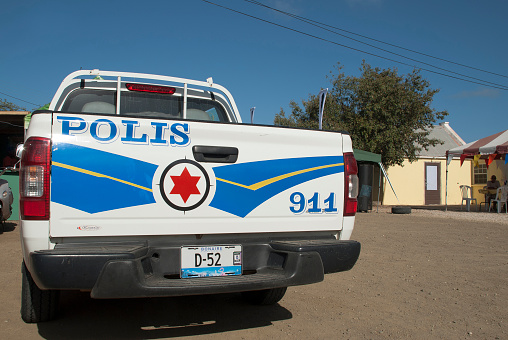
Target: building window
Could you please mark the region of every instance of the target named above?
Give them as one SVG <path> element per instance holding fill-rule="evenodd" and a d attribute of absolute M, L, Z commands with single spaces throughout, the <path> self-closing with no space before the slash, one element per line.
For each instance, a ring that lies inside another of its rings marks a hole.
<path fill-rule="evenodd" d="M 478 166 L 473 168 L 474 174 L 474 184 L 486 184 L 487 182 L 487 168 L 486 164 L 479 164 Z"/>

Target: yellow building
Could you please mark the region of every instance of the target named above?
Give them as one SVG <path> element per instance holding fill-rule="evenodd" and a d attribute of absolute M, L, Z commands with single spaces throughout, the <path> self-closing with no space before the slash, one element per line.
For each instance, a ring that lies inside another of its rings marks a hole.
<path fill-rule="evenodd" d="M 447 205 L 460 205 L 462 200 L 459 185 L 472 185 L 472 171 L 471 162 L 464 162 L 461 167 L 459 157 L 452 159 L 448 167 L 448 181 L 446 181 L 446 151 L 452 148 L 466 144 L 450 126 L 447 121 L 433 127 L 428 138 L 437 138 L 445 143 L 431 147 L 427 150 L 423 150 L 419 153 L 417 161 L 411 163 L 406 159 L 402 166 L 393 166 L 387 169 L 387 173 L 397 196 L 392 191 L 387 179 L 383 178 L 380 196 L 382 205 L 445 205 L 447 200 Z M 377 199 L 377 192 L 373 198 Z"/>

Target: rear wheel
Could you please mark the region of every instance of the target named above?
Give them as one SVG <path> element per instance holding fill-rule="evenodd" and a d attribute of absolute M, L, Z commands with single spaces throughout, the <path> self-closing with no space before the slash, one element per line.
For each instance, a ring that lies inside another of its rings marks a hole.
<path fill-rule="evenodd" d="M 21 309 L 21 318 L 27 323 L 37 323 L 51 320 L 55 318 L 57 310 L 59 297 L 59 290 L 41 290 L 34 281 L 24 262 L 22 264 L 22 286 Z"/>
<path fill-rule="evenodd" d="M 268 289 L 264 290 L 243 292 L 242 297 L 248 302 L 252 304 L 259 305 L 271 305 L 276 303 L 280 301 L 286 293 L 287 287 L 282 287 L 280 288 Z"/>

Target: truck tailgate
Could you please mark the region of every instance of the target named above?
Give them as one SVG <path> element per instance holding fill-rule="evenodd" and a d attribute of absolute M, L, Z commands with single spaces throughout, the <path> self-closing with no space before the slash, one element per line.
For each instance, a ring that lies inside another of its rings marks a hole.
<path fill-rule="evenodd" d="M 329 230 L 333 231 L 342 229 L 342 214 L 344 195 L 344 168 L 342 150 L 342 134 L 334 132 L 322 132 L 274 127 L 175 120 L 164 120 L 123 116 L 53 113 L 52 137 L 51 208 L 50 235 L 57 237 L 144 235 L 166 235 L 277 232 Z"/>

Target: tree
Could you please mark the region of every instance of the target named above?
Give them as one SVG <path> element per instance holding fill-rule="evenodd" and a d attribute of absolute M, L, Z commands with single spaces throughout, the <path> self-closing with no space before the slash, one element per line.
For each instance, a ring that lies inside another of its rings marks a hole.
<path fill-rule="evenodd" d="M 26 109 L 19 106 L 4 99 L 0 99 L 0 111 L 26 111 Z"/>
<path fill-rule="evenodd" d="M 351 134 L 354 147 L 382 155 L 383 162 L 386 166 L 401 165 L 406 157 L 410 162 L 415 161 L 419 151 L 443 143 L 436 139 L 429 138 L 430 129 L 434 123 L 448 115 L 446 111 L 438 112 L 430 107 L 434 96 L 439 90 L 430 89 L 430 83 L 420 75 L 419 69 L 405 75 L 398 75 L 397 69 L 387 69 L 373 68 L 363 60 L 361 69 L 361 77 L 346 76 L 341 70 L 340 63 L 337 67 L 339 74 L 330 73 L 329 77 L 332 87 L 326 100 L 323 123 L 323 129 L 335 131 L 345 130 Z M 294 101 L 290 102 L 291 114 L 287 117 L 283 109 L 275 116 L 274 125 L 318 129 L 318 97 L 310 94 L 309 99 L 302 101 L 303 108 Z"/>

